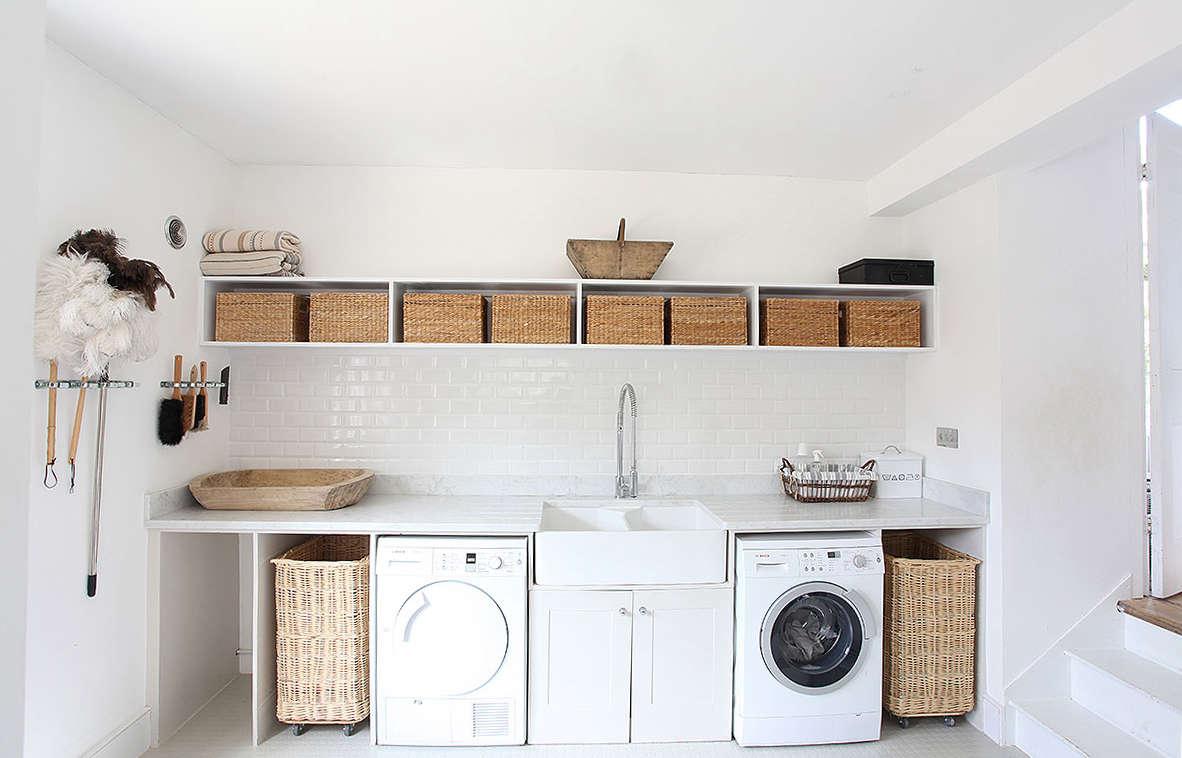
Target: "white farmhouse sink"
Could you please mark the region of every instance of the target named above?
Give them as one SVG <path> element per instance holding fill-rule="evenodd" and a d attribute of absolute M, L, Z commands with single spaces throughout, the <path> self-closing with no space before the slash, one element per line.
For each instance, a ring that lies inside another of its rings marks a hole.
<path fill-rule="evenodd" d="M 538 585 L 563 585 L 567 586 L 722 583 L 726 577 L 726 533 L 722 523 L 700 503 L 692 500 L 649 499 L 577 500 L 551 500 L 544 503 L 540 530 L 535 537 L 535 579 Z"/>

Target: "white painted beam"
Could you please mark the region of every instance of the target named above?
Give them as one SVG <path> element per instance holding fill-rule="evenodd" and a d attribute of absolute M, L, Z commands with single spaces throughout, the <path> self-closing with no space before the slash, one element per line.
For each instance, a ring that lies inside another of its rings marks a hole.
<path fill-rule="evenodd" d="M 1177 0 L 1135 0 L 990 99 L 968 113 L 867 182 L 868 208 L 871 215 L 902 216 L 1001 170 L 1038 165 L 1092 141 L 1125 122 L 1182 97 L 1182 3 Z"/>

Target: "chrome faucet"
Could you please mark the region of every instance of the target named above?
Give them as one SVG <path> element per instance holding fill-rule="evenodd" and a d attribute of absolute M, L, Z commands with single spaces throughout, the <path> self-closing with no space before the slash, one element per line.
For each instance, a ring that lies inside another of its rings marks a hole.
<path fill-rule="evenodd" d="M 636 431 L 637 409 L 636 395 L 634 389 L 630 383 L 625 383 L 621 388 L 618 405 L 616 434 L 617 438 L 616 460 L 617 468 L 615 487 L 615 498 L 636 498 L 638 494 L 637 449 L 637 436 Z M 630 402 L 631 434 L 632 441 L 631 454 L 631 468 L 629 474 L 626 478 L 623 469 L 623 462 L 625 407 L 626 397 Z"/>

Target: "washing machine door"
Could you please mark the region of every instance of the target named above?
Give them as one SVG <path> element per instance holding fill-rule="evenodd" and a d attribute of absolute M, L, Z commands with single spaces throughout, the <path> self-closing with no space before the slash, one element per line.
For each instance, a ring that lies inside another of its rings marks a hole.
<path fill-rule="evenodd" d="M 856 593 L 827 582 L 811 582 L 794 587 L 777 598 L 766 614 L 761 628 L 760 643 L 761 653 L 770 674 L 783 685 L 799 692 L 822 693 L 841 687 L 859 667 L 866 653 L 866 639 L 874 634 L 873 622 L 866 602 Z"/>
<path fill-rule="evenodd" d="M 390 659 L 390 669 L 382 668 L 393 678 L 396 690 L 412 697 L 443 697 L 469 694 L 481 688 L 494 678 L 503 664 L 508 651 L 509 633 L 505 616 L 495 601 L 483 589 L 463 581 L 444 580 L 427 584 L 409 596 L 399 610 L 390 633 L 383 636 L 386 649 L 379 651 L 379 656 Z"/>

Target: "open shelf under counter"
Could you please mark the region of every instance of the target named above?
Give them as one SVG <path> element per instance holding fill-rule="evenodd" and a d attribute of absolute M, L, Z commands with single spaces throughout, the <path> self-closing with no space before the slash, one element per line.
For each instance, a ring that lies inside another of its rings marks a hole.
<path fill-rule="evenodd" d="M 204 347 L 267 349 L 331 348 L 354 350 L 508 350 L 685 351 L 727 351 L 910 354 L 934 351 L 938 345 L 937 288 L 933 286 L 682 281 L 666 280 L 506 279 L 404 277 L 394 278 L 297 277 L 245 277 L 205 277 L 202 282 L 200 344 Z M 218 292 L 243 290 L 291 292 L 342 291 L 387 291 L 390 297 L 389 334 L 386 342 L 347 343 L 329 342 L 230 342 L 213 340 L 215 299 Z M 488 295 L 511 293 L 570 294 L 576 341 L 569 344 L 439 343 L 409 343 L 401 341 L 402 295 L 408 292 L 475 292 Z M 750 344 L 721 346 L 701 345 L 624 345 L 590 344 L 583 343 L 585 296 L 601 294 L 646 294 L 666 296 L 743 296 L 748 302 Z M 845 300 L 918 300 L 921 304 L 922 347 L 834 347 L 758 345 L 760 301 L 769 297 L 819 298 Z"/>

